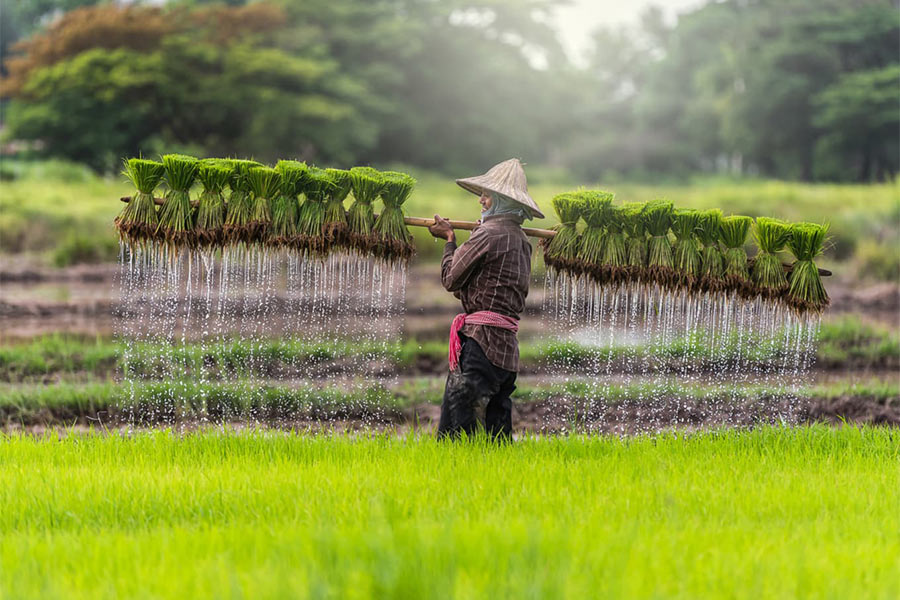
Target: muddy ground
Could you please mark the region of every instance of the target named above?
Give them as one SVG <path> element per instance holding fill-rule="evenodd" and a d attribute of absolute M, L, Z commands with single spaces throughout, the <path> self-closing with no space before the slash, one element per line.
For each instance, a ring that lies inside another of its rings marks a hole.
<path fill-rule="evenodd" d="M 724 427 L 750 428 L 767 424 L 800 424 L 823 423 L 831 425 L 855 424 L 900 427 L 900 398 L 882 399 L 860 396 L 847 396 L 836 398 L 813 398 L 807 399 L 767 398 L 741 403 L 711 402 L 704 400 L 662 400 L 651 403 L 630 401 L 614 404 L 585 405 L 565 397 L 514 403 L 513 423 L 517 434 L 560 434 L 578 432 L 628 435 L 669 430 L 697 430 Z M 0 409 L 0 430 L 9 433 L 20 431 L 38 434 L 50 429 L 97 430 L 121 431 L 154 427 L 173 427 L 180 431 L 188 431 L 213 425 L 239 429 L 257 427 L 306 432 L 434 432 L 440 416 L 440 407 L 432 404 L 419 404 L 407 408 L 370 410 L 363 407 L 350 407 L 328 410 L 311 410 L 287 419 L 246 419 L 216 422 L 179 419 L 173 414 L 155 413 L 154 417 L 131 421 L 128 415 L 115 410 L 89 411 L 63 410 L 47 408 L 18 419 Z"/>

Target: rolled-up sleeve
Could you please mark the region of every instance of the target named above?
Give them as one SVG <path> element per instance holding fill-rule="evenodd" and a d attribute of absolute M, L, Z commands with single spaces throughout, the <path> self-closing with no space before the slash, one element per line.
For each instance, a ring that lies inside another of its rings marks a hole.
<path fill-rule="evenodd" d="M 488 250 L 488 236 L 480 228 L 475 230 L 467 241 L 457 248 L 456 242 L 446 242 L 441 267 L 442 284 L 447 291 L 453 292 L 465 287 L 471 276 L 477 269 Z"/>

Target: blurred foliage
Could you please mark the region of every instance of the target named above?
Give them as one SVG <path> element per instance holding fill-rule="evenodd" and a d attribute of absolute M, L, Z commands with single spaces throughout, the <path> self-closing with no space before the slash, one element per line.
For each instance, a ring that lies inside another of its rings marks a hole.
<path fill-rule="evenodd" d="M 895 0 L 794 0 L 754 2 L 724 0 L 700 5 L 671 24 L 651 8 L 636 28 L 598 29 L 587 65 L 573 65 L 565 56 L 548 17 L 563 0 L 273 0 L 263 2 L 182 0 L 124 6 L 93 0 L 2 0 L 4 41 L 19 40 L 11 49 L 3 45 L 6 139 L 35 141 L 39 152 L 86 163 L 100 171 L 116 169 L 120 155 L 150 154 L 163 148 L 193 148 L 202 153 L 252 156 L 267 161 L 285 157 L 341 165 L 399 162 L 452 173 L 477 172 L 508 156 L 567 169 L 584 179 L 685 177 L 697 172 L 827 181 L 868 181 L 892 179 L 900 162 L 898 99 L 900 95 L 900 27 Z"/>

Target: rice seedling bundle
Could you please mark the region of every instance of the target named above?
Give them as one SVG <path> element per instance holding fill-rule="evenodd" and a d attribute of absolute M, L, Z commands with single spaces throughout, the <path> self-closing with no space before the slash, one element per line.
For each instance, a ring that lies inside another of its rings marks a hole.
<path fill-rule="evenodd" d="M 621 207 L 623 222 L 623 227 L 626 234 L 626 265 L 630 273 L 634 276 L 640 273 L 646 265 L 647 257 L 647 244 L 646 225 L 643 214 L 646 203 L 623 203 Z"/>
<path fill-rule="evenodd" d="M 676 239 L 674 246 L 674 266 L 679 273 L 683 283 L 689 286 L 693 286 L 702 274 L 702 262 L 700 249 L 696 234 L 699 228 L 700 212 L 694 209 L 677 209 L 674 214 L 672 229 Z"/>
<path fill-rule="evenodd" d="M 278 171 L 270 167 L 250 167 L 247 172 L 248 185 L 252 194 L 251 212 L 249 225 L 251 242 L 265 242 L 269 237 L 272 220 L 271 211 L 271 203 L 281 194 L 281 177 Z"/>
<path fill-rule="evenodd" d="M 326 197 L 324 225 L 323 229 L 327 243 L 332 246 L 345 247 L 349 245 L 349 230 L 347 216 L 343 203 L 351 189 L 351 183 L 350 172 L 342 169 L 330 168 L 325 169 L 333 184 L 329 187 Z"/>
<path fill-rule="evenodd" d="M 553 238 L 543 243 L 545 264 L 556 269 L 577 272 L 578 270 L 577 259 L 580 246 L 579 234 L 577 230 L 577 223 L 584 210 L 584 202 L 578 193 L 563 193 L 554 197 L 551 202 L 560 221 L 553 229 L 557 232 Z"/>
<path fill-rule="evenodd" d="M 798 223 L 791 226 L 787 245 L 796 259 L 792 267 L 789 279 L 788 303 L 798 311 L 811 310 L 818 313 L 828 305 L 829 299 L 823 285 L 814 259 L 822 253 L 829 225 L 819 225 L 811 223 Z"/>
<path fill-rule="evenodd" d="M 627 253 L 625 238 L 625 214 L 620 206 L 610 205 L 606 212 L 606 241 L 603 248 L 603 266 L 607 278 L 612 281 L 620 281 L 626 275 Z"/>
<path fill-rule="evenodd" d="M 659 200 L 649 202 L 644 208 L 643 216 L 646 229 L 649 235 L 647 268 L 649 277 L 659 283 L 664 285 L 672 283 L 677 276 L 674 270 L 674 258 L 671 242 L 668 234 L 674 218 L 674 207 L 671 202 Z"/>
<path fill-rule="evenodd" d="M 380 194 L 385 207 L 373 225 L 373 234 L 378 241 L 376 248 L 376 254 L 388 260 L 408 260 L 414 253 L 415 249 L 411 235 L 404 221 L 402 206 L 410 196 L 416 183 L 415 179 L 408 174 L 388 171 L 383 173 L 383 187 Z"/>
<path fill-rule="evenodd" d="M 225 210 L 224 189 L 228 184 L 233 172 L 233 167 L 229 162 L 212 159 L 202 160 L 198 168 L 197 177 L 203 187 L 198 203 L 195 227 L 196 240 L 199 245 L 205 247 L 212 247 L 221 245 L 223 239 L 223 229 L 225 217 Z"/>
<path fill-rule="evenodd" d="M 577 260 L 581 271 L 589 274 L 596 279 L 600 280 L 602 276 L 603 255 L 606 237 L 605 223 L 614 197 L 612 193 L 595 191 L 585 191 L 576 193 L 581 201 L 581 215 L 587 225 L 581 235 L 577 255 Z"/>
<path fill-rule="evenodd" d="M 752 222 L 751 217 L 734 215 L 723 218 L 720 225 L 720 240 L 725 248 L 724 257 L 724 275 L 731 284 L 739 289 L 745 289 L 749 281 L 747 254 L 744 248 Z"/>
<path fill-rule="evenodd" d="M 777 254 L 784 249 L 791 237 L 791 229 L 789 225 L 777 219 L 762 217 L 758 217 L 755 224 L 754 235 L 757 242 L 758 252 L 753 263 L 751 275 L 753 280 L 762 292 L 770 296 L 774 296 L 784 291 L 787 286 L 787 280 L 781 260 Z"/>
<path fill-rule="evenodd" d="M 331 178 L 326 170 L 315 167 L 309 167 L 302 185 L 305 198 L 299 209 L 298 224 L 298 232 L 293 245 L 305 253 L 312 256 L 323 256 L 327 254 L 328 250 L 323 230 L 325 218 L 325 206 L 328 192 L 332 185 Z"/>
<path fill-rule="evenodd" d="M 700 212 L 697 230 L 697 235 L 702 246 L 702 271 L 701 286 L 708 291 L 716 291 L 721 289 L 724 284 L 722 278 L 724 274 L 724 258 L 719 245 L 721 226 L 723 215 L 721 209 L 710 209 Z"/>
<path fill-rule="evenodd" d="M 232 165 L 233 169 L 229 184 L 231 191 L 226 207 L 226 219 L 223 228 L 223 236 L 226 242 L 231 244 L 248 243 L 252 240 L 249 224 L 251 220 L 252 208 L 252 195 L 247 176 L 250 168 L 264 166 L 255 161 L 238 159 L 227 159 Z"/>
<path fill-rule="evenodd" d="M 280 247 L 289 246 L 293 241 L 297 233 L 299 206 L 298 196 L 307 173 L 307 167 L 305 163 L 296 161 L 282 160 L 277 163 L 276 168 L 280 175 L 280 191 L 272 203 L 272 229 L 268 240 L 269 244 Z"/>
<path fill-rule="evenodd" d="M 373 204 L 381 192 L 384 185 L 382 174 L 372 167 L 352 167 L 350 171 L 350 178 L 354 201 L 350 208 L 347 216 L 349 229 L 350 243 L 357 251 L 363 254 L 371 252 L 374 242 L 372 235 L 375 220 Z"/>
<path fill-rule="evenodd" d="M 195 244 L 193 217 L 193 209 L 190 198 L 190 190 L 196 178 L 200 161 L 193 157 L 176 154 L 170 154 L 162 156 L 162 161 L 165 168 L 165 175 L 166 183 L 169 189 L 166 195 L 165 201 L 159 211 L 159 219 L 158 230 L 167 243 L 176 248 L 184 246 L 191 246 Z"/>
<path fill-rule="evenodd" d="M 136 189 L 135 193 L 116 219 L 115 224 L 119 232 L 121 239 L 135 243 L 143 243 L 153 238 L 158 228 L 159 221 L 153 194 L 165 175 L 165 168 L 163 164 L 156 161 L 137 158 L 125 160 L 123 174 L 132 182 Z"/>

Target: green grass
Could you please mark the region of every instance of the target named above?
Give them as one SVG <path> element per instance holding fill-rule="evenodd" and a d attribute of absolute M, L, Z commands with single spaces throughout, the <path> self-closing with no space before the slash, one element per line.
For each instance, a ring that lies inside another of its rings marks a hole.
<path fill-rule="evenodd" d="M 615 439 L 606 437 L 529 439 L 507 446 L 472 443 L 439 443 L 428 437 L 306 437 L 267 433 L 233 434 L 217 432 L 179 436 L 164 432 L 136 436 L 2 437 L 0 449 L 0 597 L 19 598 L 587 598 L 894 598 L 900 585 L 900 475 L 896 430 L 812 427 Z"/>
<path fill-rule="evenodd" d="M 721 208 L 727 213 L 774 217 L 790 221 L 831 222 L 830 243 L 821 266 L 852 257 L 858 245 L 866 243 L 865 266 L 871 266 L 872 276 L 900 276 L 894 269 L 881 267 L 899 253 L 900 183 L 873 185 L 813 185 L 773 181 L 745 181 L 698 180 L 688 185 L 661 186 L 636 184 L 596 185 L 615 193 L 617 200 L 644 202 L 663 196 L 681 208 Z M 111 222 L 122 208 L 117 198 L 133 193 L 133 186 L 122 178 L 105 180 L 80 172 L 78 177 L 64 177 L 53 171 L 46 173 L 36 168 L 18 179 L 4 183 L 0 201 L 0 251 L 50 252 L 65 234 L 75 231 L 87 240 L 104 236 L 117 239 Z M 418 181 L 412 196 L 403 206 L 408 215 L 430 217 L 435 213 L 463 220 L 479 219 L 480 209 L 475 196 L 461 189 L 449 178 L 430 173 L 399 167 L 410 172 Z M 528 223 L 537 227 L 550 227 L 555 223 L 549 199 L 559 193 L 575 189 L 579 183 L 542 182 L 537 179 L 529 184 L 530 193 L 551 217 Z M 443 245 L 435 241 L 423 228 L 411 228 L 420 258 L 434 260 L 440 257 Z M 106 259 L 114 259 L 116 255 L 107 249 Z M 382 210 L 380 200 L 375 211 Z"/>

